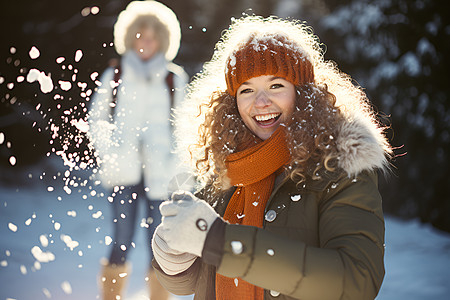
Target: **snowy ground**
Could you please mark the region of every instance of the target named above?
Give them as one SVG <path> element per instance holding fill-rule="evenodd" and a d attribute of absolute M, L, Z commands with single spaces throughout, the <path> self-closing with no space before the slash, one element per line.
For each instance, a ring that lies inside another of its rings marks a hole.
<path fill-rule="evenodd" d="M 90 187 L 90 183 L 84 184 L 87 177 L 85 172 L 73 173 L 69 177 L 75 181 L 70 186 L 71 190 L 64 190 L 63 178 L 64 170 L 58 164 L 54 165 L 42 175 L 43 169 L 26 172 L 26 177 L 12 172 L 11 177 L 18 176 L 17 181 L 21 184 L 10 184 L 0 187 L 0 300 L 83 299 L 100 299 L 97 283 L 100 261 L 109 251 L 104 238 L 111 235 L 111 228 L 109 220 L 110 208 L 100 194 L 102 190 L 97 187 Z M 447 299 L 450 294 L 450 234 L 437 231 L 428 225 L 421 224 L 417 221 L 404 221 L 388 216 L 386 220 L 386 277 L 377 300 L 396 300 L 403 299 L 414 300 L 430 299 L 439 300 Z M 136 239 L 136 246 L 130 257 L 133 268 L 125 300 L 149 299 L 145 279 L 148 264 L 144 233 L 140 230 Z M 174 297 L 172 299 L 192 299 L 192 297 Z M 59 177 L 57 172 L 62 170 Z"/>

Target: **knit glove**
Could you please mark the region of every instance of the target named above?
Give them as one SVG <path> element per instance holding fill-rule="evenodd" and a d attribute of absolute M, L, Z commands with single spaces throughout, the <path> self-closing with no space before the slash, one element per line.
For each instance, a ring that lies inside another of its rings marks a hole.
<path fill-rule="evenodd" d="M 188 269 L 196 260 L 197 256 L 189 253 L 183 253 L 170 248 L 160 234 L 161 226 L 158 226 L 156 229 L 152 239 L 152 248 L 154 257 L 157 262 L 161 268 L 166 274 L 171 275 L 175 275 L 180 273 Z"/>
<path fill-rule="evenodd" d="M 209 204 L 204 201 L 199 199 L 189 192 L 183 191 L 172 193 L 172 200 L 164 202 L 160 205 L 160 210 L 162 215 L 162 219 L 160 232 L 169 247 L 180 252 L 186 252 L 201 256 L 207 234 L 215 220 L 220 217 Z"/>

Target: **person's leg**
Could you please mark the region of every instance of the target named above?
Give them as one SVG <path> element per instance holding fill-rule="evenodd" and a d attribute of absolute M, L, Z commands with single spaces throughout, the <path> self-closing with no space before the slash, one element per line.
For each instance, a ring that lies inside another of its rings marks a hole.
<path fill-rule="evenodd" d="M 137 210 L 138 204 L 136 194 L 136 186 L 132 186 L 123 188 L 112 194 L 113 200 L 112 206 L 113 212 L 113 243 L 108 262 L 102 268 L 102 273 L 101 282 L 104 300 L 109 300 L 116 299 L 118 295 L 121 297 L 130 271 L 130 267 L 126 260 L 131 247 L 132 239 L 134 235 L 135 229 Z"/>
<path fill-rule="evenodd" d="M 130 186 L 124 188 L 113 195 L 113 230 L 114 228 L 113 243 L 111 253 L 109 259 L 110 264 L 123 264 L 126 262 L 127 256 L 131 248 L 136 226 L 136 220 L 138 208 L 138 200 L 139 186 Z"/>
<path fill-rule="evenodd" d="M 147 212 L 146 216 L 147 218 L 146 222 L 148 231 L 147 236 L 148 240 L 149 258 L 151 263 L 152 257 L 153 259 L 153 254 L 151 246 L 151 240 L 155 231 L 156 227 L 161 223 L 161 215 L 159 209 L 160 204 L 164 201 L 153 201 L 147 200 Z M 150 299 L 165 300 L 169 299 L 169 293 L 158 281 L 150 263 L 148 275 L 149 283 L 150 295 Z"/>

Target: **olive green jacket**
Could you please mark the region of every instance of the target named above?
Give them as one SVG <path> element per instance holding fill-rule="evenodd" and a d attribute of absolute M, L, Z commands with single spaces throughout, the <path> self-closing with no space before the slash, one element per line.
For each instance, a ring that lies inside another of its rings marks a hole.
<path fill-rule="evenodd" d="M 195 293 L 195 300 L 205 299 L 210 300 L 215 299 L 215 276 L 216 272 L 229 277 L 242 279 L 265 289 L 265 299 L 340 300 L 357 300 L 374 299 L 379 291 L 384 275 L 384 223 L 381 198 L 377 186 L 377 174 L 373 171 L 366 170 L 350 177 L 345 171 L 326 174 L 319 180 L 308 180 L 299 187 L 289 179 L 277 184 L 270 197 L 265 210 L 266 214 L 263 228 L 248 226 L 226 224 L 224 254 L 218 268 L 204 263 L 200 257 L 187 271 L 171 277 L 162 271 L 154 260 L 153 264 L 161 284 L 174 294 L 186 295 Z M 234 189 L 231 189 L 220 198 L 214 201 L 216 211 L 222 216 Z M 238 240 L 243 246 L 241 253 L 233 251 L 231 243 Z"/>

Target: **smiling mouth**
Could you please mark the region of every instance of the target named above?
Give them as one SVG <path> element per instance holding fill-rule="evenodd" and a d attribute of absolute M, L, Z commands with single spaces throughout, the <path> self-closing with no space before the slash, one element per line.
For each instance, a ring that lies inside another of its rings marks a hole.
<path fill-rule="evenodd" d="M 253 117 L 256 121 L 259 124 L 263 126 L 268 126 L 273 124 L 280 118 L 281 114 L 282 113 L 273 113 L 271 114 L 257 115 Z"/>

